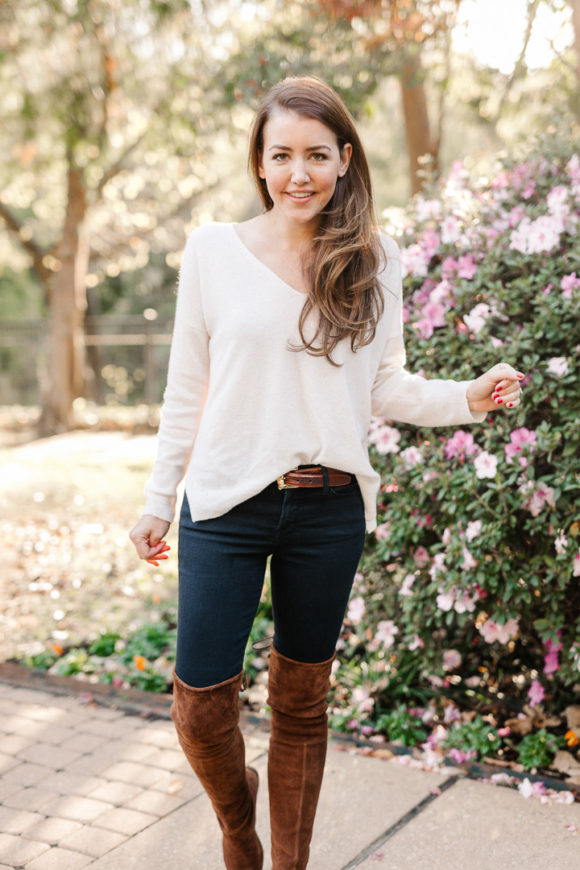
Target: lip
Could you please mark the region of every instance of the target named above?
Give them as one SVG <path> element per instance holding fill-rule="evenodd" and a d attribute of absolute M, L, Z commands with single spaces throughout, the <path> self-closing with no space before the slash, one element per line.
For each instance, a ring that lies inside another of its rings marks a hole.
<path fill-rule="evenodd" d="M 286 195 L 287 195 L 295 201 L 307 201 L 314 196 L 314 191 L 286 191 Z"/>

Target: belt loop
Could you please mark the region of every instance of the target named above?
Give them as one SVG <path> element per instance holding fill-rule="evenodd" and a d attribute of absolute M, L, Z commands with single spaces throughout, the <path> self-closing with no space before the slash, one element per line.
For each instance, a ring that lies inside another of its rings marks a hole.
<path fill-rule="evenodd" d="M 326 467 L 322 465 L 321 468 L 323 476 L 324 484 L 323 493 L 328 495 L 329 491 L 329 480 L 328 471 Z"/>

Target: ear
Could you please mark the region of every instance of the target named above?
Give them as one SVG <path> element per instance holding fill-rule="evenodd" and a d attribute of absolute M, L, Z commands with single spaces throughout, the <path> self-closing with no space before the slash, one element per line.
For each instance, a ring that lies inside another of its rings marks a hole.
<path fill-rule="evenodd" d="M 265 170 L 264 170 L 262 154 L 260 153 L 259 157 L 258 168 L 258 172 L 259 176 L 261 179 L 265 179 Z"/>
<path fill-rule="evenodd" d="M 352 154 L 352 147 L 351 143 L 345 143 L 342 150 L 341 155 L 341 160 L 340 167 L 338 173 L 338 177 L 343 177 L 345 174 L 349 166 Z"/>

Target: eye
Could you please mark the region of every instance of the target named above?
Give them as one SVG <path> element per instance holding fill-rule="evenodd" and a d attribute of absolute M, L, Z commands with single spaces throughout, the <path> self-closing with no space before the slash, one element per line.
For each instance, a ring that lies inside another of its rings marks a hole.
<path fill-rule="evenodd" d="M 276 153 L 272 156 L 272 160 L 275 162 L 282 162 L 288 155 L 284 152 L 278 152 L 280 153 Z"/>
<path fill-rule="evenodd" d="M 328 155 L 322 152 L 315 152 L 311 155 L 315 162 L 322 162 L 328 159 Z"/>

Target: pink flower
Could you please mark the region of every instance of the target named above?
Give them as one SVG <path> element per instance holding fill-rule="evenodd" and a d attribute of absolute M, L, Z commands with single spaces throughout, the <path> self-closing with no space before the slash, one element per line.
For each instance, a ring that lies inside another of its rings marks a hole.
<path fill-rule="evenodd" d="M 361 597 L 356 597 L 350 600 L 347 612 L 347 617 L 352 623 L 357 624 L 361 619 L 364 616 L 366 608 L 364 599 Z"/>
<path fill-rule="evenodd" d="M 576 271 L 562 277 L 560 286 L 562 290 L 562 296 L 566 298 L 571 298 L 574 289 L 580 288 L 580 279 L 576 275 Z"/>
<path fill-rule="evenodd" d="M 400 441 L 401 436 L 399 431 L 387 425 L 383 425 L 378 428 L 369 436 L 369 440 L 374 444 L 378 453 L 382 454 L 395 453 L 399 452 L 398 442 Z"/>
<path fill-rule="evenodd" d="M 544 674 L 550 675 L 558 671 L 560 666 L 558 658 L 558 654 L 562 649 L 562 644 L 560 640 L 557 645 L 554 645 L 551 639 L 548 639 L 545 644 L 547 651 L 546 655 L 544 657 Z M 562 632 L 558 632 L 559 638 Z"/>
<path fill-rule="evenodd" d="M 462 552 L 463 558 L 462 566 L 461 566 L 464 570 L 468 570 L 477 566 L 477 562 L 466 547 L 464 547 Z"/>
<path fill-rule="evenodd" d="M 387 540 L 390 536 L 390 527 L 389 522 L 384 522 L 376 527 L 375 531 L 375 535 L 377 540 Z"/>
<path fill-rule="evenodd" d="M 533 680 L 527 694 L 528 696 L 530 706 L 535 706 L 539 704 L 544 700 L 545 694 L 544 688 L 540 682 L 536 680 Z"/>
<path fill-rule="evenodd" d="M 428 563 L 430 558 L 428 552 L 424 546 L 419 546 L 415 551 L 413 558 L 416 565 L 420 568 L 424 567 Z"/>
<path fill-rule="evenodd" d="M 538 516 L 543 509 L 546 503 L 551 507 L 555 507 L 554 494 L 554 489 L 545 484 L 539 484 L 525 504 L 525 506 L 533 516 Z"/>
<path fill-rule="evenodd" d="M 433 558 L 433 562 L 429 572 L 431 579 L 434 581 L 438 573 L 444 573 L 446 569 L 445 562 L 445 553 L 437 553 Z"/>
<path fill-rule="evenodd" d="M 469 433 L 459 429 L 454 434 L 446 443 L 444 450 L 444 454 L 447 459 L 458 458 L 463 460 L 465 456 L 471 456 L 475 451 L 475 445 L 473 436 Z"/>
<path fill-rule="evenodd" d="M 395 635 L 400 631 L 392 620 L 383 620 L 378 622 L 377 629 L 373 640 L 378 644 L 382 644 L 386 648 L 390 648 L 395 643 Z"/>
<path fill-rule="evenodd" d="M 561 555 L 566 552 L 568 540 L 566 535 L 561 532 L 555 540 L 554 545 L 557 553 Z"/>
<path fill-rule="evenodd" d="M 453 244 L 459 241 L 461 237 L 460 225 L 457 219 L 453 216 L 449 215 L 441 222 L 441 240 L 443 244 Z"/>
<path fill-rule="evenodd" d="M 555 357 L 548 360 L 547 371 L 550 373 L 558 377 L 566 375 L 569 370 L 569 365 L 565 357 Z"/>
<path fill-rule="evenodd" d="M 432 337 L 434 330 L 434 324 L 428 317 L 424 317 L 419 320 L 414 322 L 412 326 L 417 332 L 419 337 L 423 339 L 427 340 Z"/>
<path fill-rule="evenodd" d="M 485 303 L 480 303 L 474 307 L 469 314 L 464 315 L 463 320 L 469 329 L 476 334 L 482 330 L 490 313 L 490 307 Z"/>
<path fill-rule="evenodd" d="M 470 521 L 467 526 L 465 537 L 469 543 L 470 542 L 479 536 L 482 528 L 482 522 L 479 520 L 475 521 Z"/>
<path fill-rule="evenodd" d="M 412 641 L 408 645 L 408 649 L 411 650 L 424 647 L 424 643 L 418 634 L 415 634 Z"/>
<path fill-rule="evenodd" d="M 477 751 L 475 750 L 462 751 L 455 747 L 449 748 L 448 754 L 455 764 L 461 764 L 472 759 L 477 756 Z"/>
<path fill-rule="evenodd" d="M 580 576 L 580 549 L 574 558 L 573 567 L 573 576 Z"/>
<path fill-rule="evenodd" d="M 454 602 L 454 596 L 452 591 L 444 591 L 441 587 L 436 599 L 436 604 L 439 609 L 445 612 L 448 612 L 452 610 Z"/>
<path fill-rule="evenodd" d="M 472 255 L 468 254 L 460 257 L 457 263 L 458 268 L 457 271 L 458 278 L 464 278 L 468 280 L 472 279 L 477 271 L 477 267 Z"/>
<path fill-rule="evenodd" d="M 524 452 L 531 453 L 536 443 L 536 435 L 535 431 L 529 430 L 525 427 L 514 430 L 510 433 L 510 443 L 505 446 L 505 451 L 507 462 L 511 463 L 515 457 Z M 527 467 L 528 461 L 524 455 L 519 455 L 518 460 L 519 464 L 523 467 Z"/>
<path fill-rule="evenodd" d="M 483 450 L 474 460 L 474 466 L 476 470 L 476 475 L 479 479 L 490 478 L 494 478 L 496 474 L 498 459 L 497 457 Z"/>
<path fill-rule="evenodd" d="M 417 243 L 401 249 L 401 259 L 403 270 L 403 278 L 410 274 L 422 277 L 426 277 L 428 272 L 428 266 L 431 256 L 426 254 Z"/>
<path fill-rule="evenodd" d="M 374 705 L 374 700 L 370 695 L 370 691 L 368 687 L 357 686 L 353 689 L 351 697 L 359 712 L 371 712 Z"/>
<path fill-rule="evenodd" d="M 422 461 L 422 454 L 420 449 L 414 446 L 410 446 L 401 452 L 401 457 L 407 469 L 409 469 L 413 467 Z"/>
<path fill-rule="evenodd" d="M 462 661 L 462 657 L 458 650 L 454 649 L 449 649 L 443 651 L 443 669 L 447 671 L 457 669 L 461 665 Z"/>
<path fill-rule="evenodd" d="M 510 618 L 502 625 L 489 618 L 488 618 L 478 629 L 486 642 L 491 644 L 496 641 L 500 643 L 504 644 L 517 635 L 519 628 L 519 624 L 517 619 Z"/>
<path fill-rule="evenodd" d="M 454 589 L 456 595 L 456 599 L 454 605 L 454 609 L 457 613 L 472 612 L 474 611 L 479 595 L 478 595 L 477 591 L 471 591 L 476 587 L 471 587 L 471 590 L 460 590 Z"/>
<path fill-rule="evenodd" d="M 413 594 L 412 587 L 416 579 L 414 574 L 407 574 L 404 579 L 402 584 L 399 590 L 399 594 L 405 596 L 410 596 Z"/>

